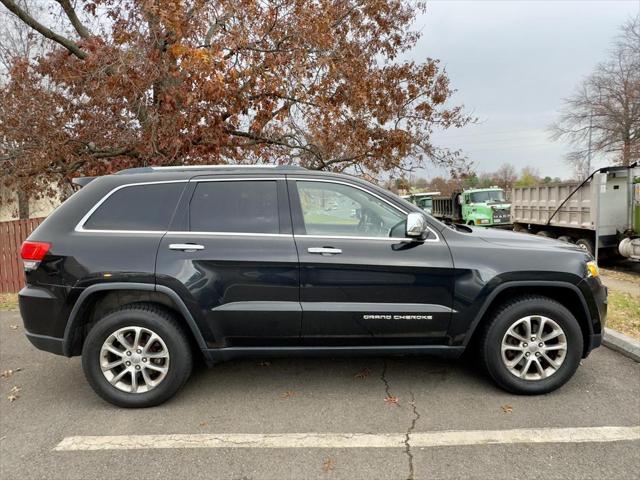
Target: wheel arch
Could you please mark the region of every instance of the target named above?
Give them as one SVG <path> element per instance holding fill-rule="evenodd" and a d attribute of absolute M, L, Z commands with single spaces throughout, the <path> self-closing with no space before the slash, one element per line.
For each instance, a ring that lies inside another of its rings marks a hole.
<path fill-rule="evenodd" d="M 538 295 L 550 298 L 561 304 L 569 310 L 577 320 L 583 335 L 583 357 L 588 353 L 590 346 L 590 337 L 594 332 L 590 314 L 586 301 L 579 288 L 575 285 L 567 282 L 557 281 L 534 281 L 518 282 L 507 282 L 496 287 L 487 297 L 474 319 L 463 343 L 465 347 L 476 338 L 481 326 L 489 319 L 493 311 L 508 299 L 518 296 L 533 295 Z"/>
<path fill-rule="evenodd" d="M 185 323 L 186 330 L 196 346 L 202 350 L 207 348 L 206 343 L 198 326 L 193 316 L 179 295 L 169 287 L 151 284 L 122 282 L 115 282 L 92 285 L 83 290 L 76 301 L 69 316 L 65 329 L 63 341 L 63 355 L 69 357 L 80 354 L 83 341 L 91 327 L 98 319 L 103 314 L 117 306 L 143 301 L 159 304 L 171 310 Z"/>

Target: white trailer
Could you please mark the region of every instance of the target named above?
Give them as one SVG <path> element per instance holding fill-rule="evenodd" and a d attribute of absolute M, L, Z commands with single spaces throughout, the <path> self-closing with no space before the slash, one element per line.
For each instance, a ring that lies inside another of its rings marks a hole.
<path fill-rule="evenodd" d="M 586 180 L 580 184 L 564 184 L 514 188 L 512 192 L 511 213 L 514 229 L 577 244 L 597 257 L 599 251 L 618 252 L 628 257 L 640 259 L 640 166 L 636 163 L 628 167 L 608 167 L 596 171 Z"/>

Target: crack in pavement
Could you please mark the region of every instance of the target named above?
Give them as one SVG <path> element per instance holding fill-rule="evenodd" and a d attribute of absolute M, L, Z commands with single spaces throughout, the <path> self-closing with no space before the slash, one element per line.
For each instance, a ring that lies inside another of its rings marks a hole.
<path fill-rule="evenodd" d="M 410 404 L 412 408 L 414 416 L 410 425 L 405 434 L 405 438 L 404 442 L 405 446 L 405 454 L 407 455 L 409 464 L 409 475 L 406 480 L 414 480 L 414 464 L 413 462 L 414 458 L 412 453 L 411 448 L 410 440 L 411 434 L 414 430 L 417 422 L 420 418 L 420 415 L 417 409 L 413 392 L 410 391 L 411 399 Z"/>
<path fill-rule="evenodd" d="M 408 475 L 407 480 L 414 480 L 415 475 L 414 466 L 414 457 L 411 448 L 411 435 L 415 428 L 418 421 L 421 417 L 416 405 L 414 393 L 409 391 L 411 398 L 409 404 L 412 408 L 413 416 L 411 423 L 405 433 L 403 442 L 404 446 L 404 452 L 408 460 Z M 391 397 L 391 391 L 390 384 L 386 376 L 387 372 L 387 362 L 383 361 L 383 368 L 380 377 L 385 386 L 385 393 L 387 398 Z"/>

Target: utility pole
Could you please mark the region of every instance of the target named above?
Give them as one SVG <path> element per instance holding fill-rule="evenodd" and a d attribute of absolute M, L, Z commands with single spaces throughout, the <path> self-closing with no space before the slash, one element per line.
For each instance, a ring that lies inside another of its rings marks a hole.
<path fill-rule="evenodd" d="M 590 117 L 588 143 L 587 161 L 586 170 L 584 174 L 584 178 L 588 177 L 591 171 L 592 153 L 592 138 L 593 116 L 593 109 L 591 109 Z"/>

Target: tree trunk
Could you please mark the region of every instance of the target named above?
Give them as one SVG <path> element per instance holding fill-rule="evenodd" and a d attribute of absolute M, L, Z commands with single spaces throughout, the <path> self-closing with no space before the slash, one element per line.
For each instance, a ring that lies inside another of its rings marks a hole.
<path fill-rule="evenodd" d="M 29 196 L 22 190 L 18 190 L 17 194 L 18 200 L 18 219 L 28 219 L 30 214 L 29 209 Z"/>

